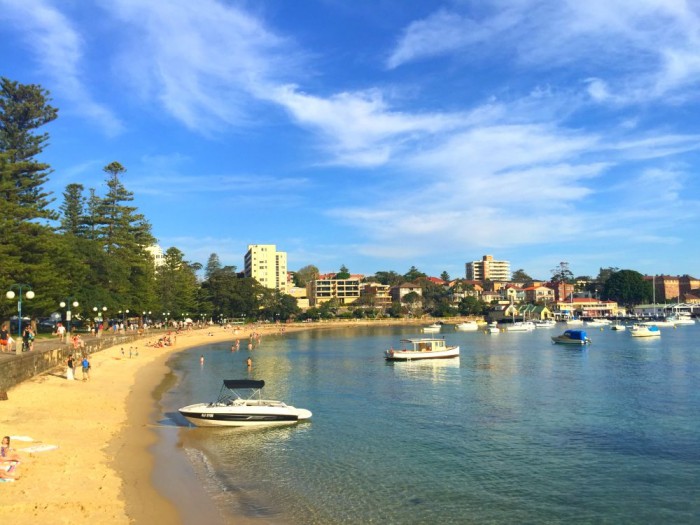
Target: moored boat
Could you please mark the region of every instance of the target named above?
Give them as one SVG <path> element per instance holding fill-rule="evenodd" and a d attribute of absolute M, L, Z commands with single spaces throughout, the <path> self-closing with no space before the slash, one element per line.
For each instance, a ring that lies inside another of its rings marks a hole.
<path fill-rule="evenodd" d="M 554 328 L 556 325 L 556 321 L 555 321 L 551 319 L 543 319 L 545 320 L 540 320 L 534 321 L 534 324 L 536 328 Z"/>
<path fill-rule="evenodd" d="M 426 326 L 422 328 L 422 332 L 427 333 L 437 333 L 441 331 L 441 327 L 442 325 L 438 323 L 433 323 L 433 324 Z"/>
<path fill-rule="evenodd" d="M 505 328 L 507 332 L 527 332 L 531 331 L 535 329 L 535 324 L 531 321 L 518 321 L 516 322 L 507 324 Z"/>
<path fill-rule="evenodd" d="M 658 326 L 654 325 L 639 324 L 633 326 L 630 330 L 631 336 L 636 337 L 657 337 L 661 335 L 661 332 Z"/>
<path fill-rule="evenodd" d="M 582 330 L 566 330 L 564 333 L 558 336 L 554 336 L 551 338 L 553 343 L 558 344 L 587 345 L 586 344 L 591 344 L 591 340 L 587 336 L 586 332 Z"/>
<path fill-rule="evenodd" d="M 626 326 L 618 321 L 619 322 L 615 322 L 610 328 L 611 330 L 618 331 L 624 331 L 626 330 Z"/>
<path fill-rule="evenodd" d="M 415 339 L 404 339 L 400 341 L 405 346 L 401 349 L 390 349 L 385 351 L 385 359 L 388 361 L 407 361 L 431 359 L 438 359 L 458 357 L 460 350 L 459 346 L 448 346 L 444 338 L 417 338 Z"/>
<path fill-rule="evenodd" d="M 465 321 L 455 325 L 455 330 L 462 331 L 477 331 L 479 327 L 478 323 L 475 321 Z"/>
<path fill-rule="evenodd" d="M 262 399 L 262 389 L 266 383 L 262 380 L 224 380 L 217 400 L 209 403 L 199 403 L 180 408 L 179 412 L 191 423 L 197 426 L 269 426 L 291 424 L 311 418 L 312 414 L 309 410 L 296 408 L 280 401 Z M 248 393 L 246 398 L 243 393 Z"/>

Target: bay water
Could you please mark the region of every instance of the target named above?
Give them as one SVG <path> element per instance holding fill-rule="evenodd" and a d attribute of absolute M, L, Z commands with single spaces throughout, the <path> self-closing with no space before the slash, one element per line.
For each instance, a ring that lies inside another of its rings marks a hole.
<path fill-rule="evenodd" d="M 523 333 L 458 332 L 446 324 L 439 335 L 462 348 L 459 359 L 401 363 L 385 362 L 382 351 L 399 346 L 401 338 L 424 337 L 416 326 L 365 327 L 312 330 L 266 337 L 251 350 L 243 338 L 240 351 L 232 351 L 230 342 L 191 349 L 174 356 L 169 363 L 177 379 L 161 400 L 162 423 L 178 432 L 179 447 L 187 456 L 212 500 L 226 515 L 243 516 L 274 524 L 625 523 L 700 523 L 700 325 L 663 329 L 660 339 L 632 338 L 629 333 L 596 328 L 586 330 L 593 343 L 587 347 L 553 345 L 550 338 L 567 328 L 560 323 L 556 328 Z M 264 396 L 313 411 L 312 421 L 284 427 L 257 429 L 191 427 L 177 412 L 177 407 L 216 399 L 223 379 L 265 379 Z M 252 370 L 245 365 L 249 355 L 254 360 Z"/>

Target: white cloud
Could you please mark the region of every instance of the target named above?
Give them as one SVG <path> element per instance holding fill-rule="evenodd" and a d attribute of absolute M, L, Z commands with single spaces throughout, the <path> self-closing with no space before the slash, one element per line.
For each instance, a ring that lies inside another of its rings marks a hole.
<path fill-rule="evenodd" d="M 588 91 L 595 101 L 627 104 L 659 99 L 674 94 L 668 101 L 675 102 L 682 87 L 699 84 L 700 74 L 700 4 L 678 0 L 622 0 L 554 1 L 526 0 L 515 2 L 493 0 L 480 7 L 478 15 L 474 15 L 474 6 L 470 3 L 462 4 L 471 8 L 469 14 L 460 12 L 457 4 L 452 11 L 439 10 L 424 19 L 412 22 L 404 31 L 386 63 L 392 68 L 411 62 L 442 55 L 449 55 L 460 61 L 479 62 L 484 57 L 498 57 L 501 66 L 519 68 L 524 65 L 537 71 L 556 71 L 574 65 L 587 77 L 596 77 L 588 86 Z"/>
<path fill-rule="evenodd" d="M 66 112 L 73 113 L 87 118 L 97 123 L 109 135 L 116 135 L 123 131 L 123 124 L 110 109 L 95 100 L 85 84 L 86 80 L 81 71 L 84 42 L 70 20 L 47 0 L 26 0 L 20 3 L 8 0 L 0 0 L 0 19 L 4 18 L 12 22 L 28 48 L 30 48 L 43 73 L 49 77 L 53 92 L 71 103 Z"/>

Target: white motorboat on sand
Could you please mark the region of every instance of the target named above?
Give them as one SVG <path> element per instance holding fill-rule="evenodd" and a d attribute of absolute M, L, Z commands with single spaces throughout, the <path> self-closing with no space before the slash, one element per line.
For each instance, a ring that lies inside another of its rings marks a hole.
<path fill-rule="evenodd" d="M 291 424 L 311 418 L 312 414 L 309 410 L 296 408 L 280 401 L 262 399 L 261 391 L 266 382 L 262 380 L 224 380 L 217 400 L 209 403 L 199 403 L 180 408 L 179 412 L 191 423 L 197 426 L 267 426 Z M 241 392 L 248 393 L 246 398 Z"/>
<path fill-rule="evenodd" d="M 459 346 L 447 346 L 446 341 L 442 338 L 417 338 L 415 339 L 404 339 L 400 342 L 405 346 L 401 349 L 396 349 L 392 348 L 385 351 L 385 359 L 388 361 L 409 361 L 431 359 L 440 359 L 458 357 L 460 350 Z"/>

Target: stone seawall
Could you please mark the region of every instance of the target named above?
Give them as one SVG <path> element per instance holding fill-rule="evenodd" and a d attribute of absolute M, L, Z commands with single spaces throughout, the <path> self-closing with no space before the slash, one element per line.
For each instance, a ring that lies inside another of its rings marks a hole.
<path fill-rule="evenodd" d="M 79 356 L 81 353 L 92 354 L 105 348 L 121 344 L 126 345 L 135 341 L 143 336 L 136 334 L 94 337 L 87 340 L 83 349 L 74 350 L 71 344 L 64 344 L 53 341 L 36 341 L 34 350 L 29 352 L 21 352 L 14 356 L 3 359 L 0 365 L 0 393 L 4 393 L 14 386 L 37 375 L 51 370 L 65 364 L 69 356 L 74 353 Z M 76 370 L 80 369 L 80 364 L 76 361 Z"/>

